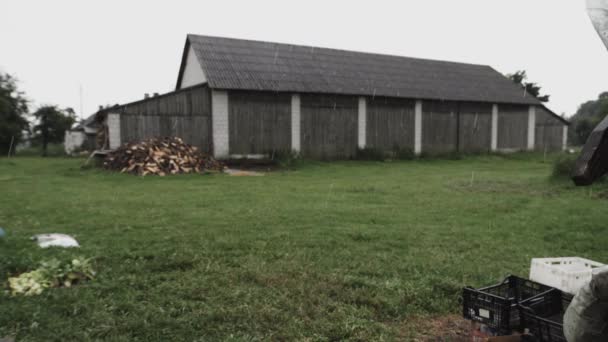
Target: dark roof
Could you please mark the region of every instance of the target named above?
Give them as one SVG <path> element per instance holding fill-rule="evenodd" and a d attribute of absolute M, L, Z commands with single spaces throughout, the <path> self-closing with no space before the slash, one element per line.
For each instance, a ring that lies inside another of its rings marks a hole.
<path fill-rule="evenodd" d="M 543 105 L 540 106 L 551 115 L 566 125 L 570 126 L 571 125 L 570 121 L 559 115 L 549 108 L 543 104 Z"/>
<path fill-rule="evenodd" d="M 97 128 L 98 124 L 96 120 L 96 114 L 93 114 L 88 117 L 87 118 L 82 120 L 73 128 L 71 130 L 75 131 L 78 130 L 84 130 L 84 127 Z"/>
<path fill-rule="evenodd" d="M 207 78 L 209 87 L 219 89 L 233 89 L 312 93 L 322 93 L 446 100 L 525 104 L 540 104 L 540 102 L 494 69 L 488 66 L 394 56 L 257 41 L 194 35 L 188 35 L 184 57 L 188 47 L 192 46 Z"/>

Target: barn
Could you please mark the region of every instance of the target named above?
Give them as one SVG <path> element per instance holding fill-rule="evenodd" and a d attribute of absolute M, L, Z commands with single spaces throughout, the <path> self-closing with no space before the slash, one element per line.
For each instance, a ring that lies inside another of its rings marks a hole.
<path fill-rule="evenodd" d="M 499 151 L 506 152 L 526 150 L 552 151 L 565 149 L 569 123 L 494 69 L 487 66 L 276 43 L 195 35 L 187 35 L 175 91 L 161 95 L 146 96 L 141 100 L 99 111 L 98 118 L 104 123 L 106 148 L 114 148 L 123 143 L 156 136 L 178 136 L 218 158 L 260 156 L 279 151 L 294 151 L 307 158 L 324 159 L 354 158 L 359 149 L 435 154 L 455 152 L 471 153 Z"/>

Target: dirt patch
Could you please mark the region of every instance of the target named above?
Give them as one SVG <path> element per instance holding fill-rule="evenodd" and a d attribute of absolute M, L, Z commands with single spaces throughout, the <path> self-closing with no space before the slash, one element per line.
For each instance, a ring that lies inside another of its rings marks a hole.
<path fill-rule="evenodd" d="M 401 336 L 402 340 L 417 342 L 451 342 L 470 341 L 470 335 L 472 327 L 471 322 L 464 319 L 461 316 L 455 315 L 427 318 L 422 317 L 408 320 L 401 331 Z"/>
<path fill-rule="evenodd" d="M 264 173 L 257 171 L 246 170 L 236 169 L 229 169 L 231 168 L 223 170 L 225 173 L 231 176 L 264 176 Z"/>
<path fill-rule="evenodd" d="M 274 161 L 267 159 L 229 159 L 223 161 L 226 166 L 231 169 L 236 169 L 245 171 L 262 172 L 268 172 L 279 171 L 282 169 L 278 163 Z"/>

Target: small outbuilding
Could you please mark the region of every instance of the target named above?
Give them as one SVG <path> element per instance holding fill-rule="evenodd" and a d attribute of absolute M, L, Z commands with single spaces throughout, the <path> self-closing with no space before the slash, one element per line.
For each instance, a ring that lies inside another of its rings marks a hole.
<path fill-rule="evenodd" d="M 96 116 L 94 113 L 79 123 L 74 127 L 66 131 L 64 137 L 64 150 L 68 155 L 83 151 L 94 151 L 96 148 L 96 138 L 98 131 L 98 124 L 96 121 Z"/>
<path fill-rule="evenodd" d="M 375 54 L 286 44 L 194 35 L 187 35 L 175 91 L 104 110 L 98 114 L 107 127 L 107 147 L 114 148 L 125 142 L 157 136 L 178 136 L 218 158 L 259 155 L 280 151 L 295 151 L 308 158 L 353 158 L 358 149 L 369 148 L 388 151 L 407 150 L 417 154 L 423 153 L 476 152 L 532 150 L 560 150 L 566 148 L 569 123 L 494 69 L 488 66 Z"/>

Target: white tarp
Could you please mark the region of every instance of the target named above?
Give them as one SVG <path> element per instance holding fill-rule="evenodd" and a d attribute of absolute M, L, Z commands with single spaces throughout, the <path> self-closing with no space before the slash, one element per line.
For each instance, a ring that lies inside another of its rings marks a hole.
<path fill-rule="evenodd" d="M 587 8 L 588 14 L 595 28 L 606 47 L 608 48 L 608 0 L 586 0 L 587 4 Z"/>
<path fill-rule="evenodd" d="M 31 238 L 36 241 L 40 248 L 57 247 L 62 247 L 66 248 L 73 247 L 79 247 L 78 242 L 72 237 L 68 235 L 64 234 L 38 234 L 40 235 L 35 235 Z"/>

